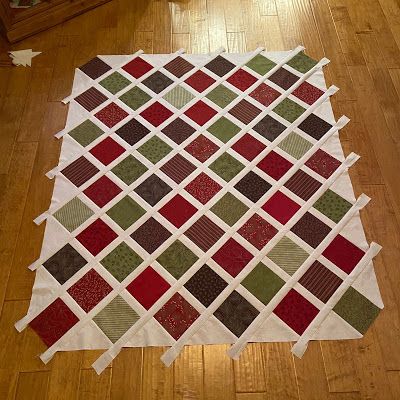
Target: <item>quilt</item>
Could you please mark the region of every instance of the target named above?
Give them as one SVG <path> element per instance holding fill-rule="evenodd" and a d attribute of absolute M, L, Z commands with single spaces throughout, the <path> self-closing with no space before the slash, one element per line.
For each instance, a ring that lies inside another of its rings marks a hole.
<path fill-rule="evenodd" d="M 350 120 L 346 117 L 334 118 L 329 99 L 339 88 L 326 87 L 322 69 L 329 59 L 312 60 L 301 45 L 292 51 L 267 52 L 262 48 L 244 54 L 228 54 L 222 48 L 211 54 L 187 54 L 182 50 L 172 54 L 154 55 L 139 51 L 132 55 L 97 56 L 76 70 L 71 95 L 63 101 L 70 104 L 65 128 L 54 136 L 63 139 L 59 164 L 46 175 L 55 181 L 50 207 L 34 221 L 38 224 L 47 221 L 40 257 L 28 268 L 37 271 L 28 314 L 15 324 L 19 332 L 29 325 L 49 348 L 39 357 L 47 363 L 58 350 L 105 349 L 104 353 L 92 366 L 100 374 L 124 347 L 151 346 L 169 346 L 161 360 L 167 365 L 171 364 L 185 345 L 231 343 L 228 355 L 237 359 L 248 342 L 295 341 L 292 352 L 301 358 L 310 340 L 354 339 L 362 337 L 383 307 L 372 263 L 381 246 L 366 241 L 359 214 L 370 199 L 365 195 L 355 198 L 347 170 L 360 158 L 354 152 L 345 157 L 339 139 L 339 132 Z"/>

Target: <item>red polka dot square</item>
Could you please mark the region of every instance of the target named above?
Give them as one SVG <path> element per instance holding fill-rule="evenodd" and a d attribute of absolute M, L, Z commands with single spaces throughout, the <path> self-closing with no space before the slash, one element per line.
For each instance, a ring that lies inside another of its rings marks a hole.
<path fill-rule="evenodd" d="M 335 158 L 324 151 L 320 149 L 318 149 L 305 164 L 307 166 L 314 171 L 326 179 L 330 177 L 337 168 L 341 165 L 340 161 Z"/>
<path fill-rule="evenodd" d="M 95 117 L 99 119 L 103 124 L 110 128 L 111 128 L 118 123 L 128 116 L 128 113 L 116 104 L 115 103 L 111 103 L 95 114 Z"/>
<path fill-rule="evenodd" d="M 324 93 L 323 91 L 314 86 L 307 82 L 303 82 L 300 86 L 293 91 L 292 94 L 296 97 L 308 104 L 311 105 L 321 97 Z"/>
<path fill-rule="evenodd" d="M 219 148 L 216 144 L 204 136 L 205 135 L 200 134 L 197 138 L 193 140 L 190 144 L 185 147 L 186 151 L 198 160 L 203 163 L 215 153 Z"/>
<path fill-rule="evenodd" d="M 237 71 L 227 79 L 227 83 L 228 82 L 237 88 L 242 91 L 245 91 L 257 81 L 257 78 L 242 69 L 240 69 Z"/>
<path fill-rule="evenodd" d="M 238 231 L 238 233 L 259 250 L 260 250 L 275 236 L 278 231 L 277 229 L 266 221 L 258 214 L 254 214 Z"/>
<path fill-rule="evenodd" d="M 205 204 L 219 192 L 222 188 L 222 186 L 216 182 L 207 175 L 205 173 L 201 173 L 191 182 L 184 189 L 200 202 L 203 204 Z"/>
<path fill-rule="evenodd" d="M 255 90 L 250 93 L 250 96 L 265 106 L 268 106 L 274 101 L 281 95 L 281 93 L 269 86 L 264 83 L 258 85 Z"/>

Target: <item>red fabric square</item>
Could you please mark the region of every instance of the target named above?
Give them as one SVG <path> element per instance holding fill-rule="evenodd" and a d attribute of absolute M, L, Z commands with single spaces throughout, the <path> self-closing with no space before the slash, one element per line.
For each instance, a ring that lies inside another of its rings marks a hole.
<path fill-rule="evenodd" d="M 185 148 L 186 151 L 201 162 L 204 162 L 219 149 L 218 145 L 217 145 L 206 137 L 201 134 L 188 145 Z"/>
<path fill-rule="evenodd" d="M 340 161 L 330 155 L 324 151 L 319 148 L 310 158 L 305 164 L 307 166 L 314 171 L 326 179 L 330 177 L 337 168 L 341 165 Z"/>
<path fill-rule="evenodd" d="M 292 163 L 287 160 L 274 151 L 270 151 L 265 158 L 260 161 L 257 165 L 260 169 L 270 176 L 276 180 L 278 180 L 292 167 Z"/>
<path fill-rule="evenodd" d="M 325 257 L 345 272 L 349 274 L 354 268 L 365 254 L 365 252 L 343 237 L 344 236 L 339 235 L 334 238 L 334 239 L 324 251 L 322 254 Z"/>
<path fill-rule="evenodd" d="M 79 280 L 72 286 L 68 290 L 68 292 L 85 312 L 89 312 L 91 310 L 105 297 L 112 291 L 112 287 L 93 269 L 88 272 Z"/>
<path fill-rule="evenodd" d="M 200 315 L 197 310 L 182 297 L 179 293 L 175 293 L 154 316 L 154 317 L 175 340 L 178 340 L 182 335 L 193 323 Z"/>
<path fill-rule="evenodd" d="M 208 121 L 215 115 L 217 114 L 217 111 L 202 101 L 200 100 L 192 106 L 189 109 L 185 111 L 185 115 L 186 115 L 199 125 L 203 125 Z"/>
<path fill-rule="evenodd" d="M 197 208 L 195 207 L 184 198 L 178 194 L 174 197 L 159 210 L 159 213 L 165 217 L 169 221 L 178 228 L 179 228 L 189 219 L 197 212 Z"/>
<path fill-rule="evenodd" d="M 232 238 L 230 238 L 211 258 L 218 263 L 221 267 L 234 277 L 236 277 L 240 272 L 250 261 L 254 256 L 248 251 L 245 248 Z"/>
<path fill-rule="evenodd" d="M 84 230 L 75 237 L 89 252 L 95 256 L 114 240 L 118 235 L 104 222 L 100 219 L 98 219 L 90 225 Z"/>
<path fill-rule="evenodd" d="M 258 79 L 244 70 L 240 69 L 237 71 L 227 79 L 228 82 L 239 89 L 243 91 L 244 91 L 254 84 L 257 80 Z"/>
<path fill-rule="evenodd" d="M 122 67 L 122 69 L 129 73 L 131 75 L 136 79 L 142 76 L 148 72 L 153 68 L 150 64 L 141 58 L 140 57 L 136 57 L 131 61 L 127 64 Z"/>
<path fill-rule="evenodd" d="M 212 198 L 221 190 L 222 186 L 216 182 L 207 175 L 205 173 L 201 173 L 191 182 L 184 189 L 189 193 L 195 198 L 203 204 L 205 204 Z"/>
<path fill-rule="evenodd" d="M 315 306 L 293 289 L 292 288 L 277 306 L 274 311 L 277 316 L 298 334 L 301 335 L 306 329 L 319 312 L 319 310 Z"/>
<path fill-rule="evenodd" d="M 292 94 L 301 100 L 310 105 L 312 104 L 322 96 L 324 92 L 316 87 L 307 82 L 303 82 L 300 86 L 293 91 Z"/>
<path fill-rule="evenodd" d="M 79 319 L 60 298 L 58 298 L 44 310 L 29 323 L 30 327 L 36 332 L 45 344 L 49 347 L 53 345 L 56 342 L 79 321 Z"/>
<path fill-rule="evenodd" d="M 128 116 L 128 113 L 117 105 L 118 104 L 112 103 L 111 103 L 95 114 L 95 117 L 99 119 L 105 125 L 110 128 L 112 127 L 121 121 Z"/>
<path fill-rule="evenodd" d="M 106 137 L 105 139 L 90 150 L 90 153 L 94 156 L 105 165 L 109 164 L 126 151 L 124 147 L 123 147 L 110 137 Z"/>
<path fill-rule="evenodd" d="M 101 208 L 104 206 L 123 190 L 118 186 L 106 176 L 104 175 L 96 181 L 86 189 L 82 192 L 90 199 L 99 207 Z"/>
<path fill-rule="evenodd" d="M 255 90 L 250 93 L 250 96 L 265 106 L 268 106 L 275 100 L 279 97 L 281 93 L 269 86 L 264 83 L 263 83 L 258 86 L 257 86 Z"/>
<path fill-rule="evenodd" d="M 147 310 L 167 291 L 170 287 L 169 283 L 163 278 L 150 266 L 149 266 L 130 283 L 126 288 L 131 295 Z"/>
<path fill-rule="evenodd" d="M 262 151 L 267 147 L 261 142 L 248 133 L 247 133 L 237 141 L 231 148 L 248 160 L 251 161 Z"/>
<path fill-rule="evenodd" d="M 266 221 L 258 214 L 254 214 L 237 232 L 247 240 L 259 250 L 260 250 L 275 236 L 278 231 L 277 229 Z"/>
<path fill-rule="evenodd" d="M 155 102 L 150 106 L 140 113 L 141 116 L 153 125 L 157 127 L 174 114 L 170 111 L 170 110 L 160 103 L 159 102 Z"/>
<path fill-rule="evenodd" d="M 261 208 L 282 224 L 285 225 L 300 208 L 300 205 L 295 202 L 283 193 L 278 190 Z"/>
<path fill-rule="evenodd" d="M 186 83 L 197 91 L 202 92 L 210 86 L 215 82 L 215 79 L 214 79 L 200 70 L 198 70 L 184 81 Z"/>

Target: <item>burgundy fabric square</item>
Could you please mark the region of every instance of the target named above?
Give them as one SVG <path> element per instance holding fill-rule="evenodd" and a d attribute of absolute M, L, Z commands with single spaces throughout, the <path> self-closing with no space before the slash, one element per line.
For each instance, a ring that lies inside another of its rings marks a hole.
<path fill-rule="evenodd" d="M 29 323 L 30 327 L 34 330 L 46 345 L 50 347 L 55 343 L 79 321 L 78 317 L 74 314 L 60 298 L 58 298 L 44 310 Z"/>
<path fill-rule="evenodd" d="M 122 138 L 127 143 L 132 146 L 138 142 L 146 136 L 147 136 L 150 130 L 134 118 L 133 118 L 116 131 L 116 134 Z"/>
<path fill-rule="evenodd" d="M 163 172 L 175 182 L 179 184 L 193 172 L 196 170 L 196 166 L 189 161 L 180 154 L 177 154 L 164 164 L 160 169 Z"/>
<path fill-rule="evenodd" d="M 299 77 L 290 72 L 286 69 L 282 67 L 272 74 L 268 79 L 277 85 L 286 90 L 290 88 L 296 82 L 300 79 Z"/>
<path fill-rule="evenodd" d="M 283 185 L 295 194 L 302 199 L 306 201 L 317 191 L 322 184 L 303 171 L 299 170 Z"/>
<path fill-rule="evenodd" d="M 212 85 L 214 82 L 215 84 L 215 79 L 214 79 L 200 70 L 198 70 L 185 80 L 185 84 L 186 83 L 194 89 L 199 92 L 202 92 Z"/>
<path fill-rule="evenodd" d="M 105 165 L 108 165 L 126 151 L 124 147 L 123 147 L 110 137 L 106 137 L 106 138 L 91 149 L 90 153 Z"/>
<path fill-rule="evenodd" d="M 324 92 L 316 87 L 305 81 L 297 88 L 292 92 L 293 95 L 308 104 L 311 105 L 317 101 L 324 93 Z"/>
<path fill-rule="evenodd" d="M 262 206 L 262 209 L 282 224 L 285 225 L 293 216 L 300 208 L 300 205 L 292 200 L 282 192 L 278 191 Z"/>
<path fill-rule="evenodd" d="M 246 265 L 250 262 L 253 257 L 253 255 L 241 245 L 236 241 L 231 237 L 211 258 L 218 263 L 224 270 L 228 272 L 231 276 L 236 277 Z"/>
<path fill-rule="evenodd" d="M 309 212 L 306 212 L 300 219 L 290 230 L 312 247 L 315 248 L 324 240 L 331 230 L 331 228 Z"/>
<path fill-rule="evenodd" d="M 291 168 L 293 164 L 277 153 L 271 150 L 257 165 L 257 167 L 276 180 L 278 180 L 285 175 L 287 171 Z"/>
<path fill-rule="evenodd" d="M 173 115 L 172 111 L 171 111 L 159 102 L 155 102 L 150 106 L 140 113 L 140 115 L 154 126 L 157 127 Z"/>
<path fill-rule="evenodd" d="M 320 311 L 315 306 L 293 289 L 292 288 L 277 306 L 274 311 L 277 316 L 299 335 L 303 333 Z"/>
<path fill-rule="evenodd" d="M 161 276 L 150 266 L 149 266 L 130 283 L 126 288 L 129 293 L 147 310 L 167 291 L 170 287 L 169 283 Z"/>
<path fill-rule="evenodd" d="M 112 291 L 112 287 L 93 269 L 90 269 L 84 276 L 68 289 L 68 292 L 71 296 L 79 305 L 85 312 L 89 312 L 91 310 L 105 297 Z"/>
<path fill-rule="evenodd" d="M 139 78 L 154 68 L 151 65 L 140 57 L 135 57 L 134 59 L 121 68 L 135 78 Z"/>
<path fill-rule="evenodd" d="M 272 142 L 283 132 L 284 132 L 287 127 L 268 115 L 267 115 L 259 121 L 253 128 L 259 134 L 271 142 Z"/>
<path fill-rule="evenodd" d="M 220 55 L 218 55 L 212 60 L 207 64 L 204 67 L 208 69 L 220 77 L 221 77 L 225 75 L 230 71 L 235 68 L 235 65 L 233 64 L 225 58 Z"/>
<path fill-rule="evenodd" d="M 164 66 L 165 69 L 172 74 L 177 77 L 180 78 L 194 68 L 194 66 L 189 62 L 182 57 L 178 56 Z"/>
<path fill-rule="evenodd" d="M 255 213 L 237 232 L 242 236 L 254 246 L 259 250 L 260 250 L 275 236 L 278 231 L 275 227 L 270 224 L 259 215 Z"/>
<path fill-rule="evenodd" d="M 307 166 L 314 171 L 326 179 L 330 177 L 337 168 L 341 165 L 340 161 L 335 158 L 319 148 L 310 158 L 305 164 Z"/>
<path fill-rule="evenodd" d="M 114 240 L 119 236 L 104 222 L 100 219 L 98 219 L 90 225 L 84 230 L 75 237 L 89 252 L 95 256 L 99 253 Z"/>
<path fill-rule="evenodd" d="M 111 69 L 111 67 L 99 58 L 97 56 L 85 64 L 78 68 L 82 71 L 87 75 L 94 80 L 98 78 L 102 75 L 104 74 Z"/>
<path fill-rule="evenodd" d="M 181 119 L 177 118 L 164 128 L 162 129 L 162 133 L 163 133 L 177 144 L 181 144 L 183 142 L 188 138 L 195 132 L 195 128 L 190 125 Z"/>
<path fill-rule="evenodd" d="M 86 189 L 82 192 L 90 199 L 99 207 L 102 208 L 123 190 L 118 186 L 106 176 L 104 175 L 96 181 Z"/>
<path fill-rule="evenodd" d="M 217 145 L 202 134 L 200 134 L 197 138 L 193 140 L 190 144 L 185 147 L 185 150 L 194 157 L 203 163 L 210 157 L 219 149 L 218 145 Z"/>
<path fill-rule="evenodd" d="M 154 92 L 158 94 L 164 90 L 173 83 L 173 81 L 165 75 L 159 71 L 156 71 L 141 82 L 144 85 L 150 89 Z"/>
<path fill-rule="evenodd" d="M 299 124 L 299 128 L 310 136 L 317 140 L 321 139 L 333 126 L 327 122 L 314 114 L 310 114 L 304 121 Z"/>
<path fill-rule="evenodd" d="M 107 96 L 106 96 L 94 87 L 92 87 L 87 90 L 81 94 L 76 97 L 75 98 L 76 103 L 77 102 L 88 111 L 90 112 L 99 106 L 103 103 L 108 99 Z"/>
<path fill-rule="evenodd" d="M 96 167 L 89 161 L 83 156 L 81 156 L 63 169 L 61 171 L 62 174 L 72 182 L 75 186 L 79 187 L 99 172 L 98 168 Z"/>
<path fill-rule="evenodd" d="M 251 161 L 260 153 L 267 147 L 261 142 L 248 133 L 244 134 L 237 142 L 233 144 L 232 149 L 241 155 L 249 161 Z"/>
<path fill-rule="evenodd" d="M 246 71 L 242 69 L 239 69 L 232 75 L 227 79 L 227 83 L 228 82 L 240 90 L 243 91 L 247 90 L 250 87 L 256 82 L 257 82 L 257 78 L 250 74 Z"/>
<path fill-rule="evenodd" d="M 185 232 L 185 235 L 202 250 L 205 252 L 209 250 L 223 235 L 225 232 L 207 217 L 203 215 Z"/>
<path fill-rule="evenodd" d="M 250 124 L 250 122 L 254 120 L 261 112 L 261 110 L 256 107 L 252 104 L 246 100 L 241 100 L 241 101 L 229 110 L 229 113 L 246 125 Z"/>
<path fill-rule="evenodd" d="M 97 118 L 104 124 L 108 127 L 111 128 L 118 123 L 128 116 L 128 113 L 116 104 L 115 103 L 111 103 L 95 114 L 96 119 Z"/>
<path fill-rule="evenodd" d="M 167 332 L 177 341 L 182 335 L 193 323 L 200 315 L 197 310 L 182 297 L 179 293 L 175 293 L 154 316 L 154 317 Z"/>
<path fill-rule="evenodd" d="M 337 235 L 325 250 L 322 254 L 325 257 L 349 275 L 352 271 L 365 254 L 365 252 L 345 238 L 341 235 Z"/>
<path fill-rule="evenodd" d="M 168 185 L 161 179 L 155 174 L 153 174 L 149 177 L 133 190 L 149 204 L 153 207 L 173 189 Z"/>
<path fill-rule="evenodd" d="M 202 101 L 200 100 L 197 102 L 187 110 L 185 111 L 185 115 L 187 116 L 199 125 L 201 126 L 208 122 L 211 118 L 217 114 L 217 111 Z"/>
<path fill-rule="evenodd" d="M 271 188 L 271 185 L 262 178 L 259 175 L 252 171 L 250 171 L 233 187 L 249 199 L 255 203 Z"/>
<path fill-rule="evenodd" d="M 261 103 L 263 105 L 267 107 L 281 95 L 281 93 L 269 86 L 264 83 L 262 83 L 256 87 L 255 90 L 250 93 L 250 96 Z"/>
<path fill-rule="evenodd" d="M 179 228 L 189 219 L 197 212 L 197 208 L 190 203 L 183 197 L 178 194 L 174 197 L 159 210 L 159 213 L 162 215 L 176 227 Z"/>
<path fill-rule="evenodd" d="M 184 189 L 200 202 L 203 204 L 205 204 L 219 192 L 222 188 L 222 186 L 209 177 L 209 176 L 202 172 L 192 181 Z"/>

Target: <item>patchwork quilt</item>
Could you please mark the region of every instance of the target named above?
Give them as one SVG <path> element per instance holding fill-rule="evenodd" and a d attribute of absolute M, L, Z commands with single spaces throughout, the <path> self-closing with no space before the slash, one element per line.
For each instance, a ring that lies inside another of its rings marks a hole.
<path fill-rule="evenodd" d="M 370 201 L 366 195 L 355 198 L 347 170 L 360 158 L 353 152 L 345 158 L 339 140 L 339 131 L 349 120 L 345 117 L 334 120 L 329 99 L 339 88 L 325 86 L 322 68 L 329 60 L 316 61 L 307 56 L 301 46 L 291 51 L 266 52 L 261 48 L 242 54 L 227 54 L 221 49 L 211 54 L 187 55 L 181 50 L 173 54 L 147 55 L 140 51 L 132 55 L 98 56 L 76 70 L 72 93 L 64 102 L 70 105 L 65 129 L 55 135 L 63 138 L 59 164 L 46 175 L 56 180 L 50 208 L 35 220 L 37 224 L 47 221 L 40 258 L 29 267 L 37 272 L 28 314 L 15 325 L 19 331 L 29 325 L 49 348 L 41 357 L 45 363 L 58 351 L 86 349 L 105 349 L 104 353 L 93 365 L 99 374 L 125 346 L 170 346 L 161 359 L 169 366 L 186 344 L 233 343 L 227 354 L 236 359 L 249 342 L 294 341 L 293 353 L 301 358 L 310 340 L 361 338 L 383 306 L 371 261 L 381 248 L 375 243 L 367 244 L 358 212 Z"/>

